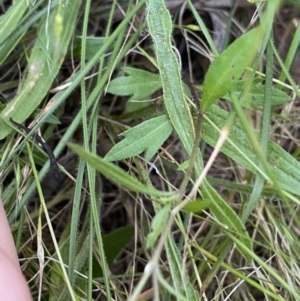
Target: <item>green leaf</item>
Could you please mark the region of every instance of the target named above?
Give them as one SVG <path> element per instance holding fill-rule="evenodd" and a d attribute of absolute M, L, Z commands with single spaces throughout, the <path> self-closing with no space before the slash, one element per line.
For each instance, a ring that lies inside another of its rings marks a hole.
<path fill-rule="evenodd" d="M 148 119 L 159 116 L 166 113 L 166 110 L 164 105 L 160 101 L 158 102 L 152 102 L 148 105 L 144 106 L 139 106 L 135 105 L 134 108 L 131 105 L 129 109 L 128 107 L 130 106 L 126 106 L 126 110 L 127 110 L 125 113 L 120 115 L 114 116 L 114 120 L 129 120 L 144 119 Z M 137 102 L 133 103 L 132 101 L 130 104 L 137 104 Z"/>
<path fill-rule="evenodd" d="M 182 211 L 190 213 L 197 213 L 202 211 L 205 209 L 209 208 L 211 201 L 209 200 L 201 200 L 197 199 L 193 201 L 189 201 L 182 209 Z"/>
<path fill-rule="evenodd" d="M 185 296 L 186 300 L 193 301 L 197 301 L 201 299 L 198 293 L 194 288 L 188 272 L 187 271 L 182 261 L 182 257 L 174 241 L 173 236 L 170 235 L 167 240 L 165 245 L 171 274 L 174 288 L 178 294 Z"/>
<path fill-rule="evenodd" d="M 99 37 L 90 36 L 85 39 L 86 50 L 85 57 L 87 61 L 93 58 L 96 53 L 98 52 L 101 47 L 103 47 L 106 39 L 104 37 Z M 72 45 L 72 52 L 73 57 L 78 58 L 80 58 L 81 52 L 82 37 L 76 37 L 74 40 L 74 45 Z M 109 51 L 112 47 L 108 49 Z"/>
<path fill-rule="evenodd" d="M 119 254 L 132 238 L 134 235 L 134 227 L 132 226 L 125 226 L 120 228 L 119 228 L 107 234 L 103 235 L 103 245 L 104 247 L 106 260 L 109 265 L 112 264 L 118 254 Z M 93 257 L 93 276 L 94 278 L 98 278 L 103 277 L 103 272 L 100 264 L 99 263 L 99 258 Z"/>
<path fill-rule="evenodd" d="M 268 156 L 267 158 L 274 176 L 282 188 L 296 195 L 300 196 L 300 191 L 299 187 L 300 179 L 300 163 L 293 157 L 271 140 L 268 145 Z M 231 128 L 229 140 L 226 140 L 221 150 L 222 152 L 247 169 L 254 173 L 258 172 L 255 165 L 257 162 L 257 156 L 239 122 L 236 122 Z M 210 110 L 207 113 L 202 125 L 202 137 L 205 142 L 214 147 L 219 138 L 219 132 L 213 125 L 220 129 L 221 129 L 229 117 L 229 113 L 215 105 L 212 105 Z"/>
<path fill-rule="evenodd" d="M 171 207 L 170 203 L 169 205 L 164 206 L 157 212 L 156 213 L 151 223 L 151 231 L 147 236 L 146 248 L 148 249 L 152 247 L 157 240 L 159 236 L 162 232 L 166 226 L 166 222 L 170 213 Z"/>
<path fill-rule="evenodd" d="M 152 158 L 163 143 L 167 139 L 171 133 L 173 128 L 171 123 L 167 115 L 163 115 L 158 117 L 148 120 L 122 133 L 122 135 L 126 138 L 117 144 L 106 154 L 105 159 L 109 161 L 113 161 L 131 157 L 136 156 L 140 154 L 146 150 L 145 160 L 148 161 Z"/>
<path fill-rule="evenodd" d="M 60 120 L 53 114 L 51 114 L 46 118 L 45 123 L 54 124 L 52 125 L 57 125 L 61 124 Z M 37 109 L 32 115 L 33 118 L 36 118 L 42 111 L 41 109 Z"/>
<path fill-rule="evenodd" d="M 258 27 L 243 35 L 232 43 L 210 66 L 204 80 L 203 89 L 202 109 L 205 113 L 214 102 L 218 98 L 223 96 L 230 91 L 233 86 L 240 78 L 247 66 L 250 66 L 255 56 L 261 45 L 263 32 L 261 27 Z"/>
<path fill-rule="evenodd" d="M 248 105 L 247 101 L 242 101 L 242 106 L 248 108 L 251 106 L 263 106 L 264 102 L 265 85 L 261 84 L 252 84 L 250 89 L 248 93 L 247 94 L 247 99 L 249 96 L 249 99 L 251 103 Z M 281 105 L 290 101 L 291 101 L 291 97 L 284 92 L 276 88 L 272 88 L 272 106 L 274 106 Z M 239 98 L 240 94 L 244 91 L 245 87 L 245 81 L 238 81 L 232 88 L 232 92 Z M 223 98 L 227 100 L 232 101 L 227 93 L 226 95 L 221 98 Z"/>
<path fill-rule="evenodd" d="M 205 200 L 210 200 L 210 204 L 209 208 L 217 220 L 225 230 L 229 230 L 233 231 L 236 235 L 248 249 L 251 249 L 251 240 L 246 230 L 244 225 L 239 217 L 236 213 L 228 204 L 213 188 L 205 178 L 201 187 L 201 191 L 202 195 Z M 248 259 L 248 254 L 243 252 L 244 256 Z"/>
<path fill-rule="evenodd" d="M 28 68 L 26 77 L 16 96 L 0 114 L 0 139 L 4 138 L 14 129 L 8 125 L 9 118 L 13 118 L 17 122 L 22 123 L 33 113 L 48 92 L 64 60 L 70 40 L 73 34 L 78 12 L 81 2 L 80 0 L 75 0 L 62 5 L 62 2 L 54 9 L 50 13 L 49 20 L 46 15 L 38 28 L 38 34 L 28 62 Z"/>
<path fill-rule="evenodd" d="M 188 168 L 190 160 L 188 160 L 190 159 L 186 160 L 177 167 L 177 170 L 180 171 L 184 171 Z"/>
<path fill-rule="evenodd" d="M 116 183 L 116 184 L 133 191 L 155 196 L 160 196 L 164 197 L 172 195 L 171 193 L 159 191 L 153 188 L 146 186 L 128 174 L 117 166 L 92 153 L 86 151 L 82 148 L 76 145 L 72 144 L 67 144 L 71 149 L 83 159 L 106 177 Z"/>
<path fill-rule="evenodd" d="M 147 98 L 161 87 L 160 75 L 152 73 L 146 71 L 134 68 L 128 67 L 124 67 L 123 70 L 130 76 L 122 76 L 115 79 L 110 82 L 107 92 L 117 95 L 124 96 L 128 96 L 132 95 L 131 99 L 137 100 L 141 100 Z"/>
<path fill-rule="evenodd" d="M 166 108 L 173 126 L 189 156 L 192 152 L 194 140 L 194 131 L 192 117 L 187 103 L 184 96 L 180 70 L 177 57 L 173 50 L 171 41 L 172 31 L 172 20 L 169 12 L 165 6 L 164 0 L 147 0 L 147 21 L 149 32 L 154 42 L 155 52 L 163 90 L 163 95 Z"/>
<path fill-rule="evenodd" d="M 23 36 L 24 36 L 31 26 L 38 23 L 42 16 L 48 15 L 49 11 L 58 5 L 58 0 L 53 0 L 49 5 L 45 6 L 42 0 L 37 1 L 34 5 L 29 5 L 27 0 L 22 0 L 17 2 L 19 5 L 12 6 L 10 11 L 8 12 L 12 14 L 8 17 L 11 24 L 7 25 L 4 17 L 7 13 L 2 17 L 0 19 L 0 27 L 6 30 L 8 34 L 6 34 L 7 38 L 4 40 L 0 38 L 0 65 L 3 65 L 7 57 L 14 51 L 14 52 L 7 61 L 8 62 L 14 61 L 18 57 L 22 54 L 21 53 L 17 46 Z M 22 19 L 19 19 L 24 8 L 20 9 L 21 4 L 27 7 L 27 11 L 25 15 L 23 15 Z M 43 8 L 39 9 L 39 5 L 43 5 Z M 18 18 L 20 22 L 15 22 Z M 8 28 L 11 30 L 7 30 Z"/>
<path fill-rule="evenodd" d="M 134 227 L 132 226 L 125 226 L 120 228 L 119 228 L 109 233 L 110 234 L 103 235 L 103 243 L 105 251 L 107 262 L 109 264 L 113 263 L 113 261 L 115 258 L 122 250 L 131 239 L 134 235 Z"/>
<path fill-rule="evenodd" d="M 5 14 L 1 16 L 0 21 L 0 44 L 4 43 L 7 38 L 11 35 L 18 25 L 24 14 L 28 8 L 28 0 L 19 0 L 14 3 Z"/>

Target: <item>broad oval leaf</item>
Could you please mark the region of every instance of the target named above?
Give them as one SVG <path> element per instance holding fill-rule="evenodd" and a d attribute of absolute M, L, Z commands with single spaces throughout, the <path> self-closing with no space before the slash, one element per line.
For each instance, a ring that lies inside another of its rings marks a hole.
<path fill-rule="evenodd" d="M 214 102 L 218 98 L 223 96 L 230 91 L 233 86 L 240 78 L 245 69 L 251 64 L 255 56 L 261 45 L 263 32 L 262 27 L 257 27 L 242 36 L 236 40 L 218 57 L 215 60 L 210 66 L 204 80 L 203 89 L 203 93 L 202 108 L 205 113 Z"/>

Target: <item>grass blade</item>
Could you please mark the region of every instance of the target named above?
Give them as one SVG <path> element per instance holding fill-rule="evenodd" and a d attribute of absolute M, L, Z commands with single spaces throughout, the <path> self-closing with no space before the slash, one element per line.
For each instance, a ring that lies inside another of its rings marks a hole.
<path fill-rule="evenodd" d="M 11 118 L 20 123 L 27 119 L 39 105 L 47 93 L 60 69 L 67 51 L 70 40 L 72 36 L 78 12 L 81 2 L 80 0 L 76 0 L 66 5 L 59 4 L 56 8 L 51 11 L 49 21 L 46 17 L 38 28 L 38 36 L 29 59 L 27 75 L 23 85 L 20 89 L 17 95 L 7 106 L 1 113 L 0 126 L 0 139 L 5 138 L 13 129 L 5 122 Z"/>
<path fill-rule="evenodd" d="M 111 163 L 96 155 L 86 151 L 82 148 L 73 144 L 69 144 L 69 147 L 77 154 L 96 169 L 109 179 L 113 181 L 117 184 L 132 191 L 138 192 L 155 196 L 170 196 L 170 193 L 165 192 L 161 192 L 153 188 L 149 188 L 128 174 L 117 166 Z"/>

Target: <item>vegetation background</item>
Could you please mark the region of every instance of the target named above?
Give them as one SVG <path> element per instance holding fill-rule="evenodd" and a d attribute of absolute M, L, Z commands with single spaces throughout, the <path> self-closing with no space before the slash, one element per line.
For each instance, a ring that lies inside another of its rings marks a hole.
<path fill-rule="evenodd" d="M 299 79 L 300 1 L 219 1 L 215 0 L 183 1 L 143 0 L 137 1 L 19 0 L 1 1 L 0 34 L 1 91 L 0 124 L 1 154 L 0 168 L 1 196 L 14 237 L 22 269 L 35 300 L 300 300 L 299 241 L 300 165 L 297 159 L 300 153 L 299 118 Z M 47 143 L 48 154 L 37 142 L 33 133 L 40 135 Z M 50 148 L 58 160 L 59 178 L 55 170 L 55 161 L 48 159 Z M 13 123 L 11 119 L 33 130 L 25 130 Z"/>

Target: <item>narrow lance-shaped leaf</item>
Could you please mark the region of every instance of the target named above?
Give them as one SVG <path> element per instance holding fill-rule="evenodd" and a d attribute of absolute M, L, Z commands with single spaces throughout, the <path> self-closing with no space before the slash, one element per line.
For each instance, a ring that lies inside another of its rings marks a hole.
<path fill-rule="evenodd" d="M 27 74 L 23 84 L 15 98 L 10 102 L 0 115 L 0 139 L 5 138 L 13 129 L 7 124 L 10 117 L 17 122 L 21 123 L 29 117 L 38 106 L 48 92 L 64 60 L 70 40 L 73 34 L 78 12 L 81 2 L 80 0 L 75 0 L 64 3 L 60 2 L 58 6 L 51 11 L 49 19 L 46 16 L 38 28 L 38 35 L 29 59 Z"/>
<path fill-rule="evenodd" d="M 182 260 L 182 256 L 179 251 L 177 246 L 175 243 L 173 236 L 170 235 L 167 239 L 165 246 L 166 246 L 166 251 L 168 255 L 168 262 L 170 266 L 170 272 L 172 276 L 173 285 L 178 294 L 183 294 L 186 298 L 186 300 L 193 301 L 197 301 L 201 299 L 198 293 L 194 288 L 192 284 L 189 273 L 187 272 L 186 267 Z"/>
<path fill-rule="evenodd" d="M 230 91 L 233 86 L 240 78 L 247 66 L 250 66 L 255 56 L 261 45 L 263 32 L 262 27 L 258 27 L 243 35 L 232 43 L 210 66 L 204 80 L 203 89 L 202 109 L 205 113 L 214 102 L 218 98 L 223 96 Z"/>
<path fill-rule="evenodd" d="M 154 43 L 156 56 L 161 78 L 163 90 L 163 95 L 166 108 L 173 126 L 188 154 L 191 155 L 194 143 L 194 131 L 192 119 L 187 103 L 185 101 L 182 84 L 180 70 L 177 58 L 172 48 L 171 40 L 172 30 L 172 22 L 171 17 L 165 5 L 165 0 L 147 0 L 147 22 L 149 31 Z M 199 300 L 199 296 L 195 293 L 190 281 L 187 272 L 182 267 L 182 262 L 175 244 L 171 236 L 169 236 L 166 246 L 167 257 L 170 264 L 170 271 L 176 292 L 179 294 L 183 293 L 187 298 L 187 300 Z"/>
<path fill-rule="evenodd" d="M 11 6 L 7 12 L 3 15 L 1 16 L 0 21 L 0 44 L 4 43 L 6 39 L 10 36 L 15 29 L 21 19 L 28 8 L 28 0 L 20 0 L 16 2 L 15 3 L 15 4 Z"/>
<path fill-rule="evenodd" d="M 114 182 L 119 185 L 132 191 L 138 192 L 150 195 L 156 196 L 167 197 L 172 195 L 168 192 L 159 191 L 154 188 L 146 186 L 130 175 L 117 166 L 92 153 L 89 152 L 78 146 L 73 144 L 69 144 L 70 148 L 83 159 L 106 177 Z"/>
<path fill-rule="evenodd" d="M 274 176 L 281 185 L 282 188 L 290 192 L 300 196 L 299 181 L 300 183 L 300 163 L 278 145 L 270 140 L 268 147 L 268 154 L 267 159 L 270 164 L 271 171 L 273 169 Z M 222 148 L 221 151 L 230 157 L 245 168 L 253 172 L 257 172 L 254 164 L 256 164 L 257 158 L 256 154 L 239 122 L 236 122 L 231 128 L 230 136 L 229 136 L 231 143 L 227 139 Z M 211 121 L 217 128 L 221 129 L 227 120 L 229 115 L 227 111 L 220 109 L 217 105 L 213 105 L 204 117 L 202 128 L 202 137 L 205 142 L 214 147 L 219 139 L 219 131 L 208 121 Z"/>
<path fill-rule="evenodd" d="M 151 248 L 157 240 L 159 236 L 165 228 L 166 224 L 166 222 L 170 213 L 171 207 L 171 205 L 165 205 L 157 212 L 156 213 L 151 223 L 151 231 L 147 236 L 147 240 L 146 245 L 147 249 Z"/>
<path fill-rule="evenodd" d="M 203 198 L 207 200 L 211 200 L 209 208 L 217 220 L 221 225 L 223 227 L 227 230 L 233 231 L 236 235 L 243 243 L 249 249 L 251 249 L 251 240 L 246 230 L 244 225 L 239 217 L 233 209 L 222 198 L 208 182 L 205 178 L 201 187 L 201 191 Z M 247 257 L 247 252 L 243 254 Z"/>
<path fill-rule="evenodd" d="M 264 102 L 265 85 L 259 83 L 257 84 L 252 84 L 250 89 L 246 96 L 246 99 L 241 99 L 241 105 L 248 108 L 250 105 L 253 106 L 263 106 Z M 284 92 L 276 88 L 272 88 L 272 92 L 271 90 L 272 95 L 271 100 L 272 98 L 272 106 L 276 106 L 281 105 L 290 101 L 291 101 L 291 97 Z M 245 88 L 245 84 L 247 84 L 247 82 L 242 80 L 238 82 L 232 87 L 232 91 L 238 98 L 244 90 Z M 227 93 L 226 95 L 221 98 L 231 101 L 231 99 Z"/>
<path fill-rule="evenodd" d="M 147 0 L 147 22 L 149 31 L 154 43 L 158 67 L 160 74 L 163 91 L 163 95 L 166 108 L 173 126 L 189 156 L 192 151 L 194 139 L 194 132 L 191 114 L 185 100 L 183 90 L 180 71 L 178 61 L 171 44 L 172 26 L 172 20 L 163 0 Z"/>

